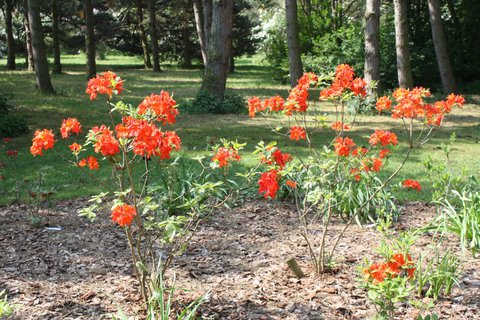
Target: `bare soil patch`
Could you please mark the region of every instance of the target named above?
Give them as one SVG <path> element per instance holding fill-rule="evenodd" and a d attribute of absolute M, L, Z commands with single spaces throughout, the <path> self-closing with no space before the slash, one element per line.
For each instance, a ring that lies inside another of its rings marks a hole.
<path fill-rule="evenodd" d="M 187 291 L 178 291 L 177 300 L 185 304 L 210 290 L 210 300 L 199 309 L 203 319 L 366 319 L 376 311 L 358 282 L 359 274 L 358 267 L 365 258 L 376 259 L 374 248 L 380 243 L 381 237 L 374 227 L 352 226 L 338 248 L 336 272 L 316 277 L 309 268 L 309 260 L 305 244 L 298 232 L 295 212 L 290 206 L 276 203 L 250 202 L 241 207 L 217 213 L 203 222 L 184 255 L 176 259 L 167 276 L 176 275 L 176 287 Z M 55 209 L 43 210 L 46 224 L 36 229 L 28 222 L 27 213 L 32 209 L 24 204 L 0 207 L 0 290 L 7 289 L 9 301 L 16 305 L 15 319 L 107 319 L 120 307 L 129 315 L 139 311 L 140 302 L 123 231 L 112 224 L 106 212 L 93 224 L 77 216 L 77 209 L 85 205 L 85 201 L 77 200 L 58 203 Z M 443 319 L 480 319 L 480 260 L 461 253 L 455 238 L 451 236 L 444 246 L 457 251 L 462 260 L 464 269 L 460 284 L 449 298 L 439 300 L 433 310 Z M 400 221 L 394 227 L 399 231 L 425 224 L 434 214 L 433 208 L 421 203 L 408 203 L 403 209 Z M 293 254 L 308 275 L 302 279 L 295 278 L 283 262 Z M 405 305 L 398 309 L 398 319 L 413 319 L 416 314 L 415 308 Z M 430 250 L 431 236 L 425 235 L 417 241 L 414 252 Z M 336 234 L 342 228 L 342 222 L 335 222 L 329 233 Z M 45 227 L 60 227 L 62 230 L 50 230 Z M 321 236 L 319 226 L 314 235 Z"/>

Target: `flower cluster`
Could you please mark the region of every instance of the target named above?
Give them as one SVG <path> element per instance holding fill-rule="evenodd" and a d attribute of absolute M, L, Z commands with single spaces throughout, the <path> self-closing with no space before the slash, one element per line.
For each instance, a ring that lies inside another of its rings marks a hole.
<path fill-rule="evenodd" d="M 385 262 L 379 263 L 380 262 L 373 263 L 362 270 L 366 280 L 371 281 L 375 284 L 381 283 L 388 279 L 394 278 L 400 276 L 406 276 L 410 279 L 414 278 L 415 268 L 414 263 L 410 255 L 401 253 L 395 253 Z"/>
<path fill-rule="evenodd" d="M 348 157 L 355 146 L 354 142 L 351 138 L 347 137 L 343 138 L 344 137 L 337 137 L 334 144 L 335 152 L 338 156 L 343 157 Z"/>
<path fill-rule="evenodd" d="M 271 167 L 269 171 L 262 173 L 258 182 L 259 186 L 258 192 L 264 195 L 265 198 L 275 198 L 277 193 L 279 189 L 279 183 L 282 176 L 281 171 L 285 168 L 286 164 L 292 160 L 292 156 L 288 153 L 282 152 L 279 148 L 275 147 L 267 147 L 261 159 L 261 163 L 265 163 Z M 296 188 L 296 182 L 288 180 L 287 185 L 292 188 Z"/>
<path fill-rule="evenodd" d="M 169 159 L 172 150 L 179 150 L 181 145 L 181 141 L 174 131 L 162 131 L 152 123 L 145 120 L 129 116 L 124 118 L 123 116 L 122 123 L 117 125 L 115 129 L 118 138 L 129 139 L 133 153 L 148 158 L 152 156 L 157 156 L 163 159 Z"/>
<path fill-rule="evenodd" d="M 81 133 L 81 125 L 79 121 L 75 118 L 69 118 L 63 120 L 60 130 L 62 138 L 68 138 L 71 132 L 72 133 L 78 134 Z"/>
<path fill-rule="evenodd" d="M 440 126 L 445 115 L 451 112 L 454 106 L 462 107 L 466 101 L 461 95 L 450 94 L 446 100 L 438 101 L 433 104 L 427 103 L 424 99 L 432 96 L 429 90 L 421 87 L 417 87 L 410 90 L 411 89 L 398 88 L 392 94 L 394 101 L 390 100 L 390 98 L 386 96 L 380 97 L 377 101 L 376 108 L 379 113 L 389 110 L 392 114 L 392 118 L 396 119 L 403 118 L 408 118 L 412 119 L 417 118 L 424 119 L 428 125 L 433 125 Z"/>
<path fill-rule="evenodd" d="M 406 189 L 414 189 L 418 191 L 419 193 L 421 190 L 421 186 L 419 182 L 415 180 L 408 179 L 403 182 L 403 188 Z"/>
<path fill-rule="evenodd" d="M 118 224 L 122 227 L 129 226 L 132 224 L 133 220 L 137 214 L 135 207 L 127 204 L 122 204 L 114 207 L 111 215 L 112 221 Z"/>
<path fill-rule="evenodd" d="M 98 170 L 99 168 L 98 160 L 94 157 L 93 156 L 89 156 L 86 158 L 82 159 L 78 162 L 78 166 L 80 167 L 84 167 L 89 166 L 87 167 L 91 170 Z"/>
<path fill-rule="evenodd" d="M 306 138 L 306 134 L 305 129 L 299 126 L 292 126 L 289 132 L 290 136 L 290 140 L 305 140 Z"/>
<path fill-rule="evenodd" d="M 94 144 L 94 150 L 96 153 L 100 153 L 104 156 L 112 156 L 117 154 L 120 152 L 120 148 L 118 140 L 114 137 L 112 132 L 109 128 L 104 125 L 92 128 L 89 133 L 88 137 Z"/>
<path fill-rule="evenodd" d="M 33 156 L 37 155 L 42 156 L 43 154 L 43 150 L 53 149 L 55 141 L 53 132 L 51 130 L 45 129 L 43 130 L 37 130 L 34 135 L 34 137 L 32 141 L 32 146 L 30 147 L 30 151 Z"/>
<path fill-rule="evenodd" d="M 224 167 L 228 166 L 230 162 L 235 161 L 240 161 L 241 158 L 236 149 L 232 147 L 219 147 L 216 152 L 214 156 L 212 157 L 211 161 L 215 163 L 217 167 Z"/>
<path fill-rule="evenodd" d="M 262 173 L 258 182 L 259 186 L 258 192 L 261 194 L 264 194 L 265 199 L 269 198 L 274 199 L 276 196 L 277 192 L 279 189 L 279 175 L 277 171 L 278 170 L 273 169 L 272 170 Z"/>
<path fill-rule="evenodd" d="M 331 128 L 332 130 L 337 131 L 346 131 L 350 130 L 350 126 L 346 124 L 345 124 L 341 121 L 337 121 L 333 123 L 332 122 Z"/>
<path fill-rule="evenodd" d="M 320 100 L 324 100 L 335 99 L 339 97 L 348 90 L 357 96 L 366 96 L 366 84 L 365 80 L 359 77 L 355 78 L 355 74 L 353 68 L 345 63 L 341 65 L 337 66 L 334 80 L 331 86 L 321 91 L 320 96 Z"/>
<path fill-rule="evenodd" d="M 89 80 L 88 83 L 87 88 L 85 92 L 90 96 L 90 100 L 95 100 L 97 96 L 103 94 L 107 95 L 110 100 L 114 94 L 119 95 L 123 90 L 123 80 L 114 73 L 109 70 L 101 75 L 96 75 L 96 77 Z"/>
<path fill-rule="evenodd" d="M 397 136 L 396 134 L 386 130 L 377 130 L 376 128 L 375 133 L 374 133 L 370 136 L 369 143 L 373 146 L 377 146 L 375 145 L 380 144 L 384 147 L 388 145 L 397 145 L 398 141 Z"/>
<path fill-rule="evenodd" d="M 142 102 L 138 107 L 138 114 L 145 114 L 149 109 L 157 117 L 157 121 L 163 122 L 163 124 L 174 124 L 176 121 L 176 117 L 179 113 L 176 102 L 171 95 L 167 92 L 162 90 L 159 95 L 153 94 L 145 98 Z"/>

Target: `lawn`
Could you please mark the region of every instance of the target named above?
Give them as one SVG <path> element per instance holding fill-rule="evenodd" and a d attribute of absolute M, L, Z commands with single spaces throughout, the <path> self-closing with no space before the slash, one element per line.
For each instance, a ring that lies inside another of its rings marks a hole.
<path fill-rule="evenodd" d="M 13 94 L 18 113 L 26 117 L 31 133 L 14 139 L 5 149 L 18 149 L 20 155 L 13 161 L 2 155 L 6 168 L 2 169 L 7 179 L 2 181 L 0 203 L 6 203 L 12 200 L 12 189 L 19 189 L 21 199 L 28 200 L 28 192 L 41 186 L 42 190 L 54 190 L 54 200 L 91 195 L 101 191 L 103 182 L 108 181 L 109 173 L 106 167 L 95 173 L 99 182 L 80 172 L 78 168 L 68 162 L 59 160 L 58 153 L 66 157 L 71 156 L 67 147 L 71 140 L 60 140 L 55 152 L 47 151 L 43 158 L 33 158 L 29 152 L 33 131 L 38 128 L 51 128 L 58 133 L 62 118 L 77 117 L 85 128 L 111 121 L 106 115 L 107 107 L 102 99 L 91 102 L 85 92 L 84 56 L 62 56 L 63 74 L 51 76 L 57 94 L 49 96 L 36 93 L 34 74 L 21 69 L 17 71 L 5 71 L 5 60 L 0 60 L 0 89 Z M 239 115 L 206 115 L 188 114 L 188 105 L 196 94 L 201 83 L 202 72 L 201 68 L 181 69 L 173 65 L 162 65 L 163 72 L 157 73 L 142 69 L 141 60 L 135 57 L 112 56 L 98 62 L 98 71 L 113 70 L 125 80 L 126 91 L 120 96 L 124 101 L 136 105 L 147 95 L 165 90 L 173 93 L 182 113 L 174 127 L 182 141 L 181 157 L 191 158 L 200 154 L 208 156 L 207 146 L 223 137 L 248 143 L 240 166 L 247 168 L 255 164 L 255 158 L 249 154 L 259 140 L 269 141 L 278 139 L 280 148 L 303 157 L 308 152 L 304 144 L 292 142 L 275 134 L 268 127 L 280 125 L 280 118 L 261 118 L 249 119 L 246 113 Z M 477 175 L 480 167 L 479 147 L 480 131 L 480 111 L 477 104 L 478 96 L 467 96 L 467 104 L 462 110 L 456 110 L 449 116 L 446 126 L 426 145 L 413 151 L 412 159 L 393 183 L 398 183 L 407 178 L 418 179 L 424 188 L 420 193 L 398 193 L 401 200 L 429 200 L 431 190 L 422 162 L 427 156 L 444 161 L 440 143 L 455 132 L 457 137 L 452 154 L 452 167 L 457 171 L 466 166 L 468 173 Z M 245 97 L 258 96 L 262 98 L 279 94 L 286 97 L 288 87 L 273 80 L 272 70 L 258 59 L 241 59 L 236 62 L 237 71 L 228 78 L 227 91 Z M 400 123 L 385 116 L 367 114 L 357 118 L 358 124 L 352 134 L 354 140 L 367 142 L 367 136 L 372 132 L 372 127 L 389 128 L 398 133 L 399 139 L 405 141 Z M 325 130 L 316 136 L 316 143 L 327 143 L 333 136 L 332 132 Z M 384 174 L 391 172 L 401 160 L 398 155 L 393 156 Z M 319 106 L 323 114 L 332 115 L 334 110 L 327 102 Z M 398 154 L 406 147 L 400 144 Z M 316 100 L 319 93 L 312 93 Z"/>

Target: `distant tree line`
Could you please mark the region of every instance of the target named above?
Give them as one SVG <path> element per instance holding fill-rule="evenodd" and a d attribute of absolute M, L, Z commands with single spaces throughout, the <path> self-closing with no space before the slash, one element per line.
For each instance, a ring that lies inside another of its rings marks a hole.
<path fill-rule="evenodd" d="M 294 85 L 303 71 L 326 72 L 339 63 L 348 63 L 364 74 L 369 84 L 378 83 L 376 88 L 370 87 L 371 94 L 397 86 L 406 87 L 421 85 L 456 92 L 458 84 L 480 80 L 480 60 L 478 54 L 480 47 L 480 26 L 477 15 L 480 9 L 480 1 L 476 0 L 227 0 L 40 0 L 0 0 L 4 30 L 0 35 L 0 53 L 7 56 L 7 69 L 16 69 L 15 56 L 23 55 L 30 70 L 36 70 L 38 88 L 45 92 L 53 92 L 46 55 L 53 57 L 53 73 L 62 73 L 61 53 L 86 52 L 86 73 L 88 77 L 96 76 L 96 59 L 103 59 L 107 50 L 116 50 L 120 53 L 143 56 L 144 67 L 158 73 L 162 62 L 175 61 L 187 69 L 197 62 L 205 66 L 202 90 L 221 100 L 224 98 L 227 73 L 235 70 L 234 57 L 263 51 L 268 62 L 278 70 L 275 76 Z"/>

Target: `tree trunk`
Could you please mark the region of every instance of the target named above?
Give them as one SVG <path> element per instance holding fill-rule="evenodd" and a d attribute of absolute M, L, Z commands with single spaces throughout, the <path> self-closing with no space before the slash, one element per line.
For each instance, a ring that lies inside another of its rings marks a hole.
<path fill-rule="evenodd" d="M 232 51 L 229 58 L 229 73 L 234 73 L 235 71 L 235 62 L 234 55 L 233 51 Z"/>
<path fill-rule="evenodd" d="M 182 61 L 182 67 L 185 68 L 191 68 L 192 66 L 192 48 L 193 44 L 191 43 L 190 36 L 188 32 L 188 29 L 186 29 L 182 31 L 183 50 Z"/>
<path fill-rule="evenodd" d="M 95 77 L 97 72 L 96 67 L 96 57 L 95 34 L 94 15 L 92 1 L 90 0 L 84 0 L 84 10 L 85 18 L 86 34 L 85 39 L 87 62 L 87 78 L 89 79 Z"/>
<path fill-rule="evenodd" d="M 5 0 L 5 23 L 6 27 L 7 45 L 7 70 L 16 70 L 15 53 L 15 44 L 13 32 L 13 21 L 12 17 L 13 5 L 14 5 L 13 0 Z"/>
<path fill-rule="evenodd" d="M 149 20 L 150 30 L 151 44 L 152 48 L 151 53 L 152 51 L 153 65 L 153 71 L 155 72 L 159 72 L 161 71 L 160 67 L 159 58 L 158 35 L 157 35 L 156 12 L 155 0 L 148 0 Z"/>
<path fill-rule="evenodd" d="M 148 69 L 152 68 L 152 64 L 149 51 L 147 38 L 145 30 L 144 22 L 143 9 L 143 1 L 141 0 L 136 0 L 137 18 L 137 31 L 140 37 L 142 45 L 143 53 L 144 65 L 146 69 Z"/>
<path fill-rule="evenodd" d="M 428 0 L 428 4 L 430 15 L 430 20 L 432 32 L 432 37 L 434 46 L 443 89 L 446 93 L 457 92 L 457 87 L 449 57 L 442 21 L 440 4 L 439 0 Z"/>
<path fill-rule="evenodd" d="M 378 95 L 380 91 L 379 80 L 380 82 L 380 10 L 381 0 L 367 0 L 366 4 L 365 19 L 365 64 L 364 77 L 368 87 L 368 93 L 372 95 Z M 376 88 L 372 87 L 372 82 L 376 82 Z"/>
<path fill-rule="evenodd" d="M 204 27 L 211 26 L 210 31 L 205 33 L 206 39 L 208 39 L 207 56 L 207 62 L 203 79 L 201 90 L 210 94 L 221 100 L 225 99 L 224 98 L 229 62 L 229 49 L 232 37 L 233 1 L 234 0 L 213 0 L 212 4 L 211 21 L 204 20 Z M 204 18 L 209 17 L 208 13 L 204 12 Z"/>
<path fill-rule="evenodd" d="M 409 46 L 408 33 L 407 8 L 407 0 L 394 0 L 395 24 L 396 44 L 397 66 L 398 81 L 401 88 L 413 88 L 413 79 L 411 67 Z"/>
<path fill-rule="evenodd" d="M 24 0 L 24 12 L 25 20 L 24 18 L 25 36 L 25 42 L 27 61 L 28 71 L 34 71 L 34 65 L 33 52 L 31 34 L 30 24 L 28 16 L 28 1 Z"/>
<path fill-rule="evenodd" d="M 197 35 L 198 33 L 199 42 L 201 50 L 202 58 L 204 66 L 208 65 L 207 64 L 207 52 L 206 31 L 204 12 L 205 7 L 212 9 L 211 8 L 211 0 L 193 0 L 194 9 L 194 13 L 196 25 Z M 211 30 L 206 30 L 209 32 Z"/>
<path fill-rule="evenodd" d="M 28 0 L 28 17 L 29 17 L 32 40 L 33 55 L 34 59 L 37 85 L 40 91 L 44 93 L 54 93 L 54 92 L 49 73 L 48 64 L 45 45 L 40 13 L 40 2 L 37 0 Z"/>
<path fill-rule="evenodd" d="M 62 70 L 61 61 L 61 57 L 59 33 L 59 22 L 58 11 L 57 0 L 52 0 L 51 4 L 52 8 L 52 28 L 53 38 L 54 60 L 54 64 L 53 73 L 57 74 L 61 74 Z"/>
<path fill-rule="evenodd" d="M 298 79 L 302 76 L 303 70 L 301 58 L 300 46 L 299 41 L 299 29 L 297 13 L 297 4 L 296 0 L 285 0 L 286 14 L 286 25 L 287 41 L 289 62 L 290 78 L 290 83 L 292 87 L 296 86 Z"/>

